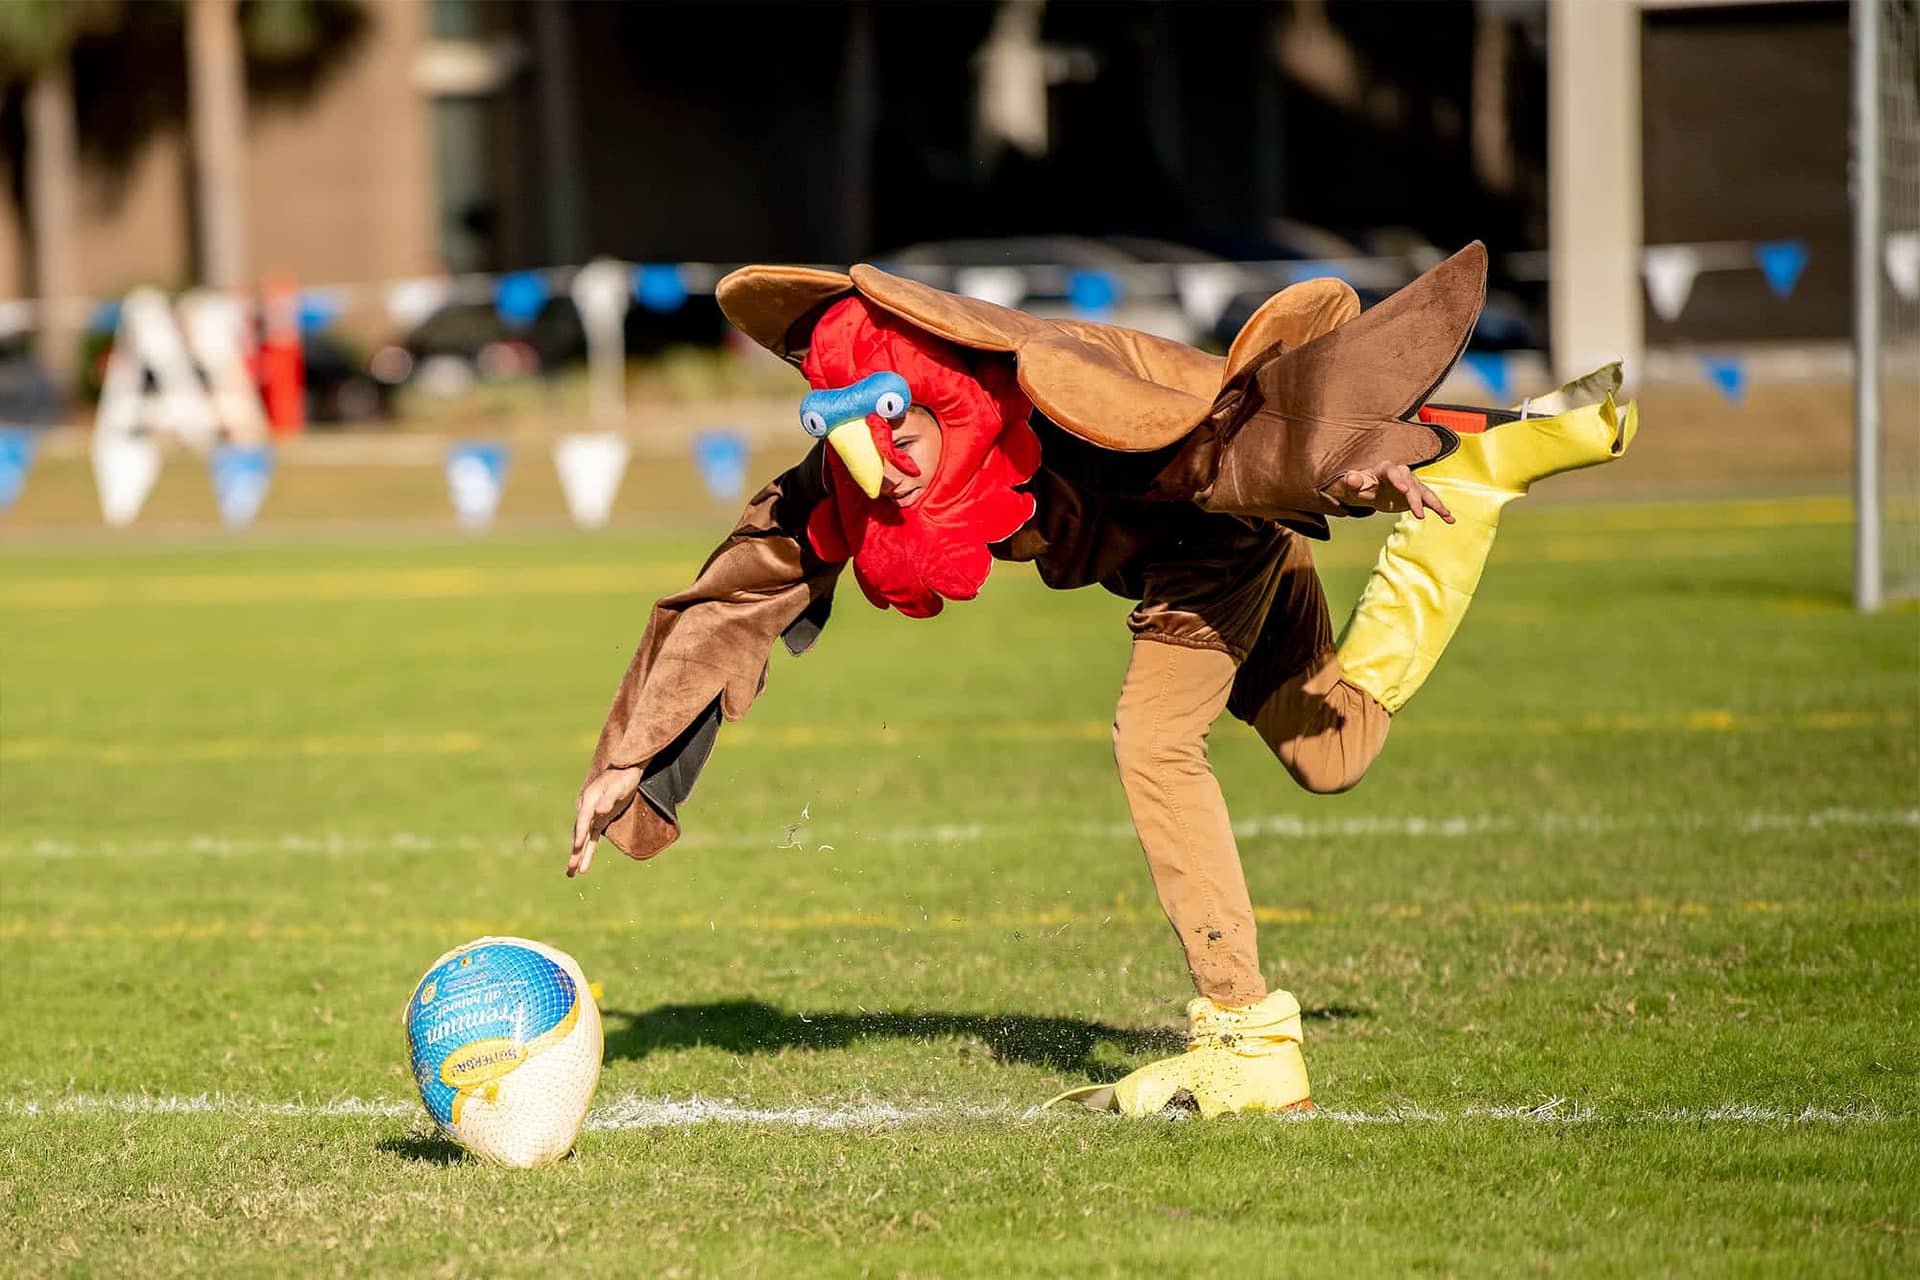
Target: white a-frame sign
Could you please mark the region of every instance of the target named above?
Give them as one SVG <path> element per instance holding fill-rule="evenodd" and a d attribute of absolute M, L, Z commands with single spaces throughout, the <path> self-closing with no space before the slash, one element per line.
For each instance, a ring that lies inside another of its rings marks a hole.
<path fill-rule="evenodd" d="M 133 290 L 122 303 L 114 346 L 105 371 L 96 422 L 93 456 L 96 482 L 107 522 L 124 526 L 136 517 L 158 476 L 161 446 L 169 438 L 205 454 L 219 444 L 255 446 L 265 441 L 267 421 L 247 363 L 248 311 L 242 299 L 199 290 L 181 299 L 179 323 L 165 296 L 153 287 Z"/>

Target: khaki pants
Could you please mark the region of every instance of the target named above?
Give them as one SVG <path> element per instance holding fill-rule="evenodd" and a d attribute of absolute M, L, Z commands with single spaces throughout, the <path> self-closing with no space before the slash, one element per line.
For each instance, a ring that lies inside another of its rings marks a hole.
<path fill-rule="evenodd" d="M 1268 994 L 1258 959 L 1253 911 L 1226 805 L 1208 760 L 1207 735 L 1234 692 L 1241 665 L 1231 652 L 1162 641 L 1143 633 L 1136 640 L 1115 716 L 1113 746 L 1132 816 L 1163 908 L 1180 939 L 1197 992 L 1226 1005 L 1250 1005 Z M 1391 717 L 1371 696 L 1343 681 L 1329 642 L 1306 669 L 1276 684 L 1243 713 L 1285 768 L 1309 792 L 1343 791 L 1357 783 L 1386 741 Z"/>

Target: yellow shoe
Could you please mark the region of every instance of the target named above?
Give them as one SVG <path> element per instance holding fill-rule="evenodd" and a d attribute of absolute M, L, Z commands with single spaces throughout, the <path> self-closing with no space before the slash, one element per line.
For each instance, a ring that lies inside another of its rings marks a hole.
<path fill-rule="evenodd" d="M 1520 496 L 1541 479 L 1609 462 L 1625 453 L 1638 431 L 1637 405 L 1630 401 L 1621 409 L 1608 392 L 1596 401 L 1549 416 L 1524 418 L 1459 437 L 1460 448 L 1443 460 L 1419 469 L 1419 476 L 1451 504 L 1455 492 L 1469 497 L 1472 511 L 1490 500 L 1495 509 Z"/>
<path fill-rule="evenodd" d="M 1224 1114 L 1311 1110 L 1309 1085 L 1301 1050 L 1300 1006 L 1290 993 L 1276 990 L 1256 1005 L 1242 1008 L 1223 1007 L 1202 996 L 1190 1002 L 1188 1048 L 1183 1055 L 1150 1063 L 1114 1084 L 1085 1086 L 1065 1092 L 1045 1104 L 1049 1108 L 1068 1102 L 1136 1117 L 1155 1115 L 1177 1102 L 1193 1106 L 1206 1119 Z"/>
<path fill-rule="evenodd" d="M 1502 508 L 1543 478 L 1608 462 L 1626 452 L 1638 429 L 1637 407 L 1631 402 L 1619 409 L 1608 391 L 1599 400 L 1546 417 L 1521 419 L 1474 434 L 1461 434 L 1458 451 L 1417 473 L 1448 507 L 1456 523 L 1404 514 L 1397 520 L 1337 646 L 1343 677 L 1395 713 L 1409 701 L 1433 669 L 1469 607 L 1493 544 Z M 1599 376 L 1591 374 L 1546 399 L 1558 404 Z"/>

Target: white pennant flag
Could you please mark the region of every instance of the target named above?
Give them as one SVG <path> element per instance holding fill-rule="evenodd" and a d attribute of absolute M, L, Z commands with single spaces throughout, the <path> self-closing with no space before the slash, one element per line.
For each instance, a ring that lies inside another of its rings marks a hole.
<path fill-rule="evenodd" d="M 1007 308 L 1017 308 L 1027 295 L 1026 277 L 1018 268 L 1006 267 L 959 268 L 954 274 L 955 291 L 961 294 Z"/>
<path fill-rule="evenodd" d="M 630 448 L 624 437 L 609 433 L 578 433 L 562 437 L 554 445 L 554 459 L 565 502 L 575 522 L 582 527 L 597 528 L 607 523 L 630 457 Z"/>
<path fill-rule="evenodd" d="M 1698 249 L 1689 245 L 1649 246 L 1643 250 L 1643 272 L 1649 299 L 1655 311 L 1662 319 L 1670 322 L 1676 319 L 1685 308 L 1696 277 L 1702 267 Z"/>
<path fill-rule="evenodd" d="M 388 288 L 385 301 L 388 318 L 397 328 L 410 331 L 437 312 L 451 299 L 452 283 L 444 277 L 424 277 L 397 281 Z"/>
<path fill-rule="evenodd" d="M 1207 263 L 1179 267 L 1175 274 L 1175 285 L 1182 307 L 1190 322 L 1203 331 L 1210 331 L 1218 322 L 1233 298 L 1244 290 L 1241 272 L 1231 265 L 1222 263 Z"/>
<path fill-rule="evenodd" d="M 96 432 L 92 450 L 92 459 L 97 491 L 104 520 L 113 527 L 125 527 L 137 517 L 157 479 L 161 464 L 159 445 L 151 438 L 100 434 Z"/>
<path fill-rule="evenodd" d="M 1886 239 L 1884 250 L 1886 270 L 1896 290 L 1903 299 L 1911 302 L 1920 299 L 1920 231 L 1904 231 L 1891 234 Z"/>

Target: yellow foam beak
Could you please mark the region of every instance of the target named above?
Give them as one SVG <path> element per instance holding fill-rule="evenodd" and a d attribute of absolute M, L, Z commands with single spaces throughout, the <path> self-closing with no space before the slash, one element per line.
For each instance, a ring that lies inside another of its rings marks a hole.
<path fill-rule="evenodd" d="M 825 439 L 841 458 L 855 482 L 869 498 L 878 498 L 883 477 L 883 463 L 864 417 L 843 422 L 830 429 Z"/>

